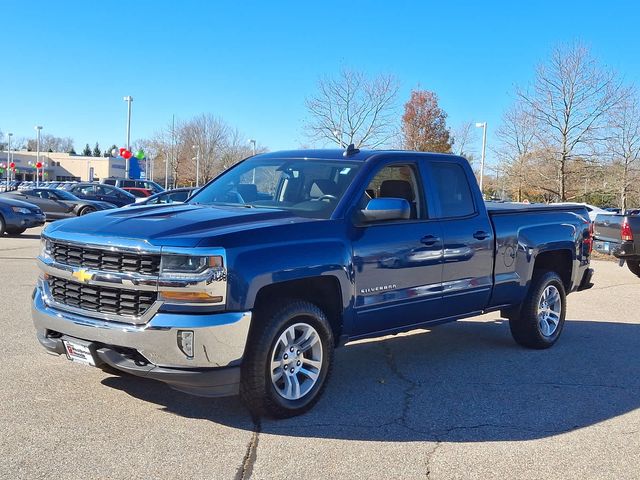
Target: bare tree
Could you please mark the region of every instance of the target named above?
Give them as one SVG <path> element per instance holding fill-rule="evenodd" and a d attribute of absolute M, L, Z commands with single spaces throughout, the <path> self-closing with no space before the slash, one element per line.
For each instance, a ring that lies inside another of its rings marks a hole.
<path fill-rule="evenodd" d="M 40 140 L 40 151 L 45 152 L 49 151 L 56 152 L 68 152 L 73 149 L 73 140 L 69 137 L 59 137 L 49 134 L 42 134 Z M 28 139 L 26 145 L 27 150 L 32 151 L 36 151 L 37 147 L 37 139 Z"/>
<path fill-rule="evenodd" d="M 370 79 L 360 72 L 343 69 L 336 78 L 323 78 L 318 81 L 318 91 L 305 102 L 310 117 L 306 125 L 306 131 L 311 140 L 334 143 L 343 148 L 353 143 L 357 148 L 364 147 L 374 148 L 383 145 L 393 137 L 396 121 L 394 104 L 398 90 L 398 83 L 393 76 L 383 75 Z"/>
<path fill-rule="evenodd" d="M 513 105 L 503 116 L 502 123 L 496 131 L 496 136 L 498 140 L 498 146 L 494 151 L 499 160 L 502 174 L 506 176 L 503 183 L 508 186 L 518 201 L 523 201 L 525 194 L 525 190 L 533 183 L 541 183 L 545 186 L 546 182 L 535 182 L 533 178 L 532 157 L 537 146 L 536 131 L 536 119 L 520 102 Z M 538 160 L 543 155 L 538 151 Z"/>
<path fill-rule="evenodd" d="M 219 166 L 221 158 L 221 151 L 227 139 L 229 131 L 229 127 L 222 119 L 209 114 L 201 114 L 188 121 L 181 124 L 180 129 L 180 139 L 183 144 L 183 153 L 186 148 L 188 155 L 188 148 L 191 148 L 191 158 L 200 156 L 200 182 L 205 183 L 212 179 L 220 170 Z M 191 177 L 195 179 L 196 161 L 189 161 L 185 163 L 186 168 L 185 172 Z"/>
<path fill-rule="evenodd" d="M 640 107 L 637 90 L 633 89 L 626 92 L 624 100 L 610 114 L 610 135 L 607 142 L 607 148 L 611 155 L 615 169 L 619 172 L 617 176 L 620 192 L 620 206 L 624 211 L 628 206 L 628 196 L 632 193 L 637 182 L 638 164 L 640 164 Z"/>
<path fill-rule="evenodd" d="M 471 164 L 475 155 L 472 149 L 476 136 L 476 130 L 472 122 L 465 121 L 452 130 L 452 150 L 454 154 L 465 157 Z"/>
<path fill-rule="evenodd" d="M 577 156 L 585 157 L 592 153 L 593 143 L 602 139 L 603 129 L 606 125 L 606 115 L 620 102 L 622 95 L 621 83 L 613 71 L 601 67 L 586 47 L 578 43 L 567 47 L 558 47 L 553 51 L 549 63 L 538 66 L 533 86 L 526 90 L 518 90 L 517 95 L 536 120 L 538 138 L 552 154 L 556 173 L 558 196 L 562 202 L 567 198 L 567 182 L 569 162 Z"/>

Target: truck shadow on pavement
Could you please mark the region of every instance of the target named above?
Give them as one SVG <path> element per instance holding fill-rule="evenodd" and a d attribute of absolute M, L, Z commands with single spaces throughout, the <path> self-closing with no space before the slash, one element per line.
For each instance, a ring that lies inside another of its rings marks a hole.
<path fill-rule="evenodd" d="M 567 321 L 561 339 L 552 349 L 541 351 L 524 349 L 512 342 L 507 321 L 497 320 L 493 322 L 463 321 L 438 327 L 427 333 L 415 333 L 353 344 L 337 351 L 333 374 L 320 402 L 307 414 L 287 420 L 261 419 L 261 432 L 300 437 L 382 441 L 451 441 L 470 442 L 527 440 L 556 435 L 595 424 L 640 408 L 640 324 L 585 321 Z M 102 380 L 105 385 L 122 390 L 135 397 L 161 406 L 167 412 L 190 418 L 198 418 L 237 428 L 252 430 L 256 427 L 238 398 L 206 399 L 184 395 L 156 382 L 128 376 L 114 376 Z"/>

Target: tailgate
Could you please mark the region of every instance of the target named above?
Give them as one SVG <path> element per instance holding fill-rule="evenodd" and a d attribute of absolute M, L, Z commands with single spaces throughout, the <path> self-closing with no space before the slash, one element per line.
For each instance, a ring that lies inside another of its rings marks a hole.
<path fill-rule="evenodd" d="M 621 226 L 625 217 L 622 215 L 597 215 L 594 225 L 594 236 L 596 243 L 600 242 L 621 243 Z"/>

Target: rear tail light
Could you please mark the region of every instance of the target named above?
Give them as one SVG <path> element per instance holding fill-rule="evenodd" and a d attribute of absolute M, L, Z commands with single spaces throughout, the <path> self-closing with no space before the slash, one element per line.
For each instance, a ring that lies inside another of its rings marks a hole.
<path fill-rule="evenodd" d="M 627 220 L 625 220 L 621 227 L 621 237 L 622 241 L 633 241 L 633 233 L 629 224 Z"/>
<path fill-rule="evenodd" d="M 589 254 L 591 254 L 593 249 L 594 239 L 594 223 L 592 220 L 589 224 L 589 231 L 588 246 L 588 250 Z"/>

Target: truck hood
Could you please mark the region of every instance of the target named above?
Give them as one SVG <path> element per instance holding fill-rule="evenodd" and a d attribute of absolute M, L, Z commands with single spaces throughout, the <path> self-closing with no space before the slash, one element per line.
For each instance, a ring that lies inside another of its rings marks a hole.
<path fill-rule="evenodd" d="M 92 243 L 99 242 L 101 237 L 111 243 L 118 238 L 140 240 L 142 244 L 146 243 L 157 246 L 194 247 L 204 239 L 214 236 L 281 224 L 288 224 L 310 220 L 298 217 L 286 211 L 270 209 L 180 204 L 181 205 L 159 205 L 112 209 L 50 224 L 44 233 L 55 238 L 59 236 Z"/>

